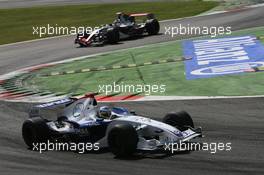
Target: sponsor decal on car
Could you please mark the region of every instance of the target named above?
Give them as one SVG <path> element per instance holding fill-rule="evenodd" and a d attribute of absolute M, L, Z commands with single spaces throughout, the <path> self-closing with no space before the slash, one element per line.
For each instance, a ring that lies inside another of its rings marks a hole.
<path fill-rule="evenodd" d="M 71 99 L 67 98 L 65 99 L 63 99 L 55 101 L 48 103 L 42 104 L 35 106 L 38 108 L 46 108 L 54 106 L 68 103 L 72 101 Z"/>

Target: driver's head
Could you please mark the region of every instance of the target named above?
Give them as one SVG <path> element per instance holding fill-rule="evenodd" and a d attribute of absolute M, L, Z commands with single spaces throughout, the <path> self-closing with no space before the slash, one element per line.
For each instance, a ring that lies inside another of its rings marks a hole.
<path fill-rule="evenodd" d="M 101 108 L 100 106 L 99 113 L 99 117 L 105 119 L 109 119 L 111 115 L 111 109 L 107 106 L 102 106 Z"/>
<path fill-rule="evenodd" d="M 118 19 L 120 19 L 120 17 L 124 14 L 121 12 L 117 12 L 116 14 Z"/>

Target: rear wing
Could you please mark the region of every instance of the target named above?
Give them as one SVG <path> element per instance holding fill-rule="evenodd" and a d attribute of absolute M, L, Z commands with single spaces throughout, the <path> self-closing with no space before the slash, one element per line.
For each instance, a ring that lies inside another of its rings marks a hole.
<path fill-rule="evenodd" d="M 137 13 L 133 14 L 129 14 L 129 16 L 134 17 L 139 17 L 146 16 L 148 20 L 149 19 L 154 19 L 155 18 L 154 14 L 150 13 Z"/>
<path fill-rule="evenodd" d="M 85 98 L 95 98 L 95 96 L 99 93 L 88 93 L 78 98 L 70 97 L 62 99 L 55 101 L 50 102 L 37 105 L 32 108 L 36 108 L 41 109 L 50 108 L 54 108 L 58 106 L 65 106 L 70 104 L 76 101 L 77 100 L 79 100 Z"/>
<path fill-rule="evenodd" d="M 32 108 L 35 108 L 42 109 L 49 108 L 53 108 L 55 107 L 69 104 L 75 101 L 73 98 L 67 98 L 59 100 L 46 103 L 37 105 Z"/>
<path fill-rule="evenodd" d="M 42 115 L 41 114 L 40 110 L 43 109 L 55 109 L 55 110 L 60 108 L 64 108 L 79 100 L 86 99 L 86 98 L 90 98 L 94 99 L 93 101 L 93 105 L 96 106 L 97 104 L 97 102 L 95 98 L 95 95 L 99 94 L 97 93 L 87 93 L 89 94 L 85 94 L 85 95 L 78 98 L 73 97 L 69 97 L 55 101 L 50 102 L 37 105 L 33 106 L 30 111 L 29 114 L 30 118 L 38 116 Z"/>
<path fill-rule="evenodd" d="M 66 98 L 64 99 L 63 99 L 55 101 L 50 102 L 37 105 L 33 106 L 30 110 L 29 112 L 29 116 L 30 118 L 37 117 L 41 117 L 41 109 L 56 109 L 60 107 L 64 107 L 74 102 L 76 100 L 73 98 Z"/>

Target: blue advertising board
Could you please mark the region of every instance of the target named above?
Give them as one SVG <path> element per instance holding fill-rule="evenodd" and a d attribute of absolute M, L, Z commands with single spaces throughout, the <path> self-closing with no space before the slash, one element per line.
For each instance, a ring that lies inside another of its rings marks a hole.
<path fill-rule="evenodd" d="M 186 79 L 190 80 L 200 78 L 208 78 L 225 75 L 245 73 L 246 71 L 256 67 L 264 66 L 264 47 L 261 42 L 257 40 L 255 36 L 237 36 L 235 37 L 230 37 L 211 39 L 193 40 L 189 40 L 183 41 L 183 49 L 185 57 L 191 57 L 192 59 L 185 61 L 185 65 Z"/>

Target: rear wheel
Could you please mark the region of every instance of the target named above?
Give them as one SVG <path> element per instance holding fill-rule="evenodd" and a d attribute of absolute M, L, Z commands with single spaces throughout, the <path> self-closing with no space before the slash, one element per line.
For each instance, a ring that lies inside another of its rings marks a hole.
<path fill-rule="evenodd" d="M 137 149 L 138 137 L 137 133 L 133 126 L 129 124 L 115 124 L 111 129 L 109 132 L 108 137 L 108 144 L 110 149 L 112 153 L 118 157 L 126 157 L 132 155 L 136 150 Z"/>
<path fill-rule="evenodd" d="M 179 111 L 181 112 L 173 113 L 169 113 L 163 118 L 163 122 L 172 126 L 176 127 L 180 130 L 182 131 L 189 127 L 190 127 L 194 128 L 194 124 L 192 119 L 190 115 L 185 111 Z"/>
<path fill-rule="evenodd" d="M 155 35 L 159 33 L 160 27 L 159 23 L 157 19 L 149 19 L 151 20 L 147 20 L 146 25 L 146 31 L 147 31 L 149 35 Z"/>
<path fill-rule="evenodd" d="M 47 141 L 50 137 L 50 131 L 47 125 L 45 120 L 39 117 L 34 117 L 36 118 L 31 118 L 26 120 L 23 124 L 22 129 L 22 135 L 25 142 L 30 149 L 34 148 L 33 147 L 33 144 L 40 143 L 46 143 Z"/>

